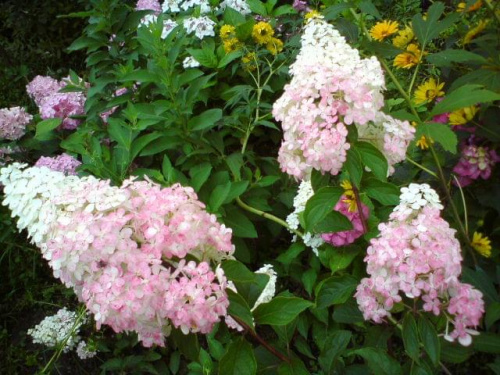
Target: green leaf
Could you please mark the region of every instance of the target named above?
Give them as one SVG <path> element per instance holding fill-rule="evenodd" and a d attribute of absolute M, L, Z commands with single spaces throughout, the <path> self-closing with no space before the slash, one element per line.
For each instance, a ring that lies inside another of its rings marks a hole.
<path fill-rule="evenodd" d="M 348 172 L 352 183 L 359 188 L 363 173 L 363 167 L 360 154 L 356 148 L 351 147 L 347 152 L 347 157 L 346 161 L 344 165 Z"/>
<path fill-rule="evenodd" d="M 231 186 L 231 181 L 230 183 L 229 181 L 224 184 L 220 185 L 217 185 L 210 196 L 209 201 L 209 206 L 212 212 L 216 212 L 228 196 Z"/>
<path fill-rule="evenodd" d="M 181 353 L 188 359 L 192 361 L 197 361 L 199 357 L 200 348 L 199 341 L 196 334 L 190 334 L 186 335 L 179 329 L 172 329 L 171 335 L 169 337 L 170 340 L 171 338 Z"/>
<path fill-rule="evenodd" d="M 302 252 L 306 249 L 304 245 L 300 242 L 297 242 L 292 244 L 288 250 L 284 253 L 278 256 L 277 260 L 285 265 L 287 265 L 291 264 L 294 260 L 298 258 Z"/>
<path fill-rule="evenodd" d="M 230 63 L 235 60 L 241 57 L 243 53 L 242 52 L 241 50 L 237 51 L 234 51 L 227 54 L 219 61 L 217 68 L 221 69 L 225 67 Z"/>
<path fill-rule="evenodd" d="M 378 42 L 376 41 L 365 41 L 363 44 L 364 47 L 377 55 L 388 58 L 392 57 L 402 52 L 402 50 L 396 47 L 391 44 Z"/>
<path fill-rule="evenodd" d="M 252 346 L 242 337 L 237 339 L 230 344 L 225 354 L 221 359 L 219 365 L 219 373 L 226 375 L 252 375 L 257 373 L 257 364 Z"/>
<path fill-rule="evenodd" d="M 390 183 L 383 182 L 372 178 L 367 179 L 363 190 L 366 192 L 369 197 L 374 199 L 384 205 L 395 205 L 399 204 L 399 198 L 400 192 L 397 186 Z"/>
<path fill-rule="evenodd" d="M 232 281 L 237 282 L 255 282 L 255 274 L 251 271 L 242 263 L 238 261 L 234 260 L 224 260 L 221 265 L 227 278 Z"/>
<path fill-rule="evenodd" d="M 341 276 L 332 276 L 329 278 L 322 281 L 316 288 L 316 307 L 320 309 L 334 305 L 345 303 L 353 294 L 358 284 L 358 280 L 350 275 L 343 275 Z"/>
<path fill-rule="evenodd" d="M 359 153 L 362 161 L 372 172 L 378 179 L 384 181 L 387 179 L 388 169 L 388 162 L 384 156 L 376 147 L 369 143 L 365 142 L 358 142 L 354 145 L 356 149 Z"/>
<path fill-rule="evenodd" d="M 424 20 L 421 14 L 415 15 L 412 19 L 412 27 L 415 34 L 421 45 L 425 45 L 442 31 L 441 26 L 439 23 L 439 19 L 444 11 L 444 4 L 440 2 L 435 2 L 428 10 L 426 20 Z"/>
<path fill-rule="evenodd" d="M 279 366 L 278 371 L 278 375 L 310 375 L 310 373 L 307 369 L 302 361 L 298 358 L 292 358 L 291 363 L 285 362 L 284 362 Z"/>
<path fill-rule="evenodd" d="M 329 261 L 329 266 L 331 270 L 332 274 L 333 274 L 346 268 L 349 266 L 359 253 L 359 249 L 334 249 Z"/>
<path fill-rule="evenodd" d="M 252 314 L 250 309 L 247 303 L 243 297 L 230 289 L 226 289 L 227 295 L 228 295 L 229 303 L 228 314 L 234 318 L 235 317 L 242 321 L 249 327 L 253 330 L 254 326 Z"/>
<path fill-rule="evenodd" d="M 437 66 L 444 67 L 451 67 L 455 63 L 461 63 L 484 64 L 488 61 L 482 56 L 472 52 L 465 50 L 460 50 L 448 49 L 446 50 L 431 54 L 426 57 L 427 61 Z"/>
<path fill-rule="evenodd" d="M 242 213 L 236 208 L 226 208 L 226 214 L 224 218 L 224 222 L 227 226 L 233 230 L 233 235 L 237 237 L 246 238 L 257 238 L 258 236 L 255 228 L 252 222 Z"/>
<path fill-rule="evenodd" d="M 134 135 L 132 129 L 123 121 L 118 119 L 108 118 L 108 125 L 107 129 L 111 139 L 115 141 L 126 150 L 130 150 L 132 141 L 134 139 Z"/>
<path fill-rule="evenodd" d="M 162 163 L 162 173 L 165 179 L 168 183 L 170 183 L 174 181 L 174 169 L 167 155 L 164 155 Z"/>
<path fill-rule="evenodd" d="M 212 170 L 212 165 L 207 162 L 195 166 L 190 169 L 189 174 L 191 178 L 191 185 L 194 189 L 197 193 L 209 177 Z"/>
<path fill-rule="evenodd" d="M 227 6 L 224 11 L 223 19 L 225 24 L 236 26 L 240 24 L 245 22 L 245 17 L 239 12 L 232 8 L 228 6 Z"/>
<path fill-rule="evenodd" d="M 154 132 L 141 136 L 134 140 L 131 146 L 131 160 L 135 159 L 140 152 L 149 144 L 153 141 L 157 139 L 162 135 L 158 132 Z"/>
<path fill-rule="evenodd" d="M 323 349 L 321 351 L 318 361 L 322 369 L 328 374 L 332 373 L 334 366 L 335 362 L 339 357 L 346 349 L 351 339 L 352 335 L 350 331 L 342 330 L 338 330 L 329 335 L 326 339 L 324 343 Z"/>
<path fill-rule="evenodd" d="M 157 82 L 159 81 L 159 77 L 154 73 L 150 71 L 142 69 L 141 69 L 127 73 L 119 78 L 120 83 L 121 82 L 131 82 L 129 81 L 136 82 L 146 83 L 153 82 Z"/>
<path fill-rule="evenodd" d="M 473 336 L 473 346 L 476 351 L 487 353 L 496 354 L 500 354 L 500 335 L 494 333 L 488 332 L 482 332 L 477 336 Z"/>
<path fill-rule="evenodd" d="M 369 367 L 374 374 L 379 375 L 394 375 L 401 374 L 401 367 L 397 361 L 389 356 L 385 351 L 378 348 L 369 348 L 369 347 L 352 351 L 348 355 L 359 355 L 365 359 Z"/>
<path fill-rule="evenodd" d="M 204 130 L 209 129 L 215 126 L 217 121 L 219 121 L 222 117 L 222 110 L 218 108 L 214 108 L 216 109 L 211 109 L 206 111 L 201 114 L 190 119 L 188 123 L 188 127 L 193 131 Z"/>
<path fill-rule="evenodd" d="M 485 322 L 487 330 L 489 330 L 494 323 L 500 319 L 500 303 L 498 302 L 493 302 L 487 307 L 485 317 Z"/>
<path fill-rule="evenodd" d="M 446 124 L 436 123 L 423 123 L 418 125 L 416 130 L 415 139 L 419 139 L 423 135 L 431 139 L 435 142 L 440 143 L 444 150 L 454 154 L 455 155 L 458 141 L 456 134 L 451 130 L 450 126 Z"/>
<path fill-rule="evenodd" d="M 323 13 L 326 20 L 333 20 L 337 18 L 339 14 L 346 10 L 355 6 L 352 2 L 347 2 L 345 3 L 341 3 L 333 5 L 327 8 L 326 9 Z"/>
<path fill-rule="evenodd" d="M 363 316 L 361 312 L 358 307 L 357 302 L 353 299 L 352 299 L 341 305 L 336 306 L 334 310 L 333 316 L 333 320 L 338 323 L 350 324 L 359 323 L 363 322 L 364 320 Z"/>
<path fill-rule="evenodd" d="M 246 0 L 247 3 L 252 12 L 264 16 L 268 15 L 267 14 L 267 10 L 265 6 L 261 1 L 257 0 Z"/>
<path fill-rule="evenodd" d="M 232 181 L 230 190 L 223 204 L 227 204 L 231 202 L 236 198 L 240 196 L 244 193 L 245 193 L 248 187 L 249 183 L 249 181 L 236 181 L 238 182 L 233 182 Z"/>
<path fill-rule="evenodd" d="M 482 88 L 482 85 L 471 84 L 467 84 L 447 94 L 443 100 L 435 105 L 429 116 L 433 116 L 444 113 L 453 111 L 480 103 L 486 103 L 498 100 L 500 100 L 500 94 Z"/>
<path fill-rule="evenodd" d="M 311 295 L 313 288 L 318 276 L 316 270 L 312 268 L 311 268 L 302 274 L 301 280 L 303 284 L 305 289 L 309 295 Z"/>
<path fill-rule="evenodd" d="M 312 231 L 315 233 L 330 233 L 346 231 L 350 230 L 354 227 L 351 222 L 347 217 L 340 213 L 336 211 L 331 211 L 326 215 L 322 221 L 315 225 Z"/>
<path fill-rule="evenodd" d="M 210 68 L 216 68 L 218 65 L 217 58 L 213 50 L 209 49 L 210 48 L 196 49 L 189 48 L 188 47 L 187 52 L 192 55 L 193 58 L 197 61 L 203 66 Z"/>
<path fill-rule="evenodd" d="M 465 347 L 457 343 L 451 343 L 441 338 L 440 342 L 441 346 L 441 361 L 446 362 L 457 364 L 467 361 L 469 357 L 473 354 L 473 350 L 471 346 Z"/>
<path fill-rule="evenodd" d="M 360 10 L 364 13 L 371 15 L 377 19 L 382 19 L 382 17 L 377 9 L 371 0 L 363 0 L 359 5 Z"/>
<path fill-rule="evenodd" d="M 415 320 L 411 312 L 407 312 L 403 320 L 402 327 L 402 338 L 406 353 L 411 357 L 414 361 L 419 362 L 419 352 L 420 354 L 419 345 L 419 339 L 417 325 Z"/>
<path fill-rule="evenodd" d="M 343 193 L 343 189 L 338 187 L 322 187 L 307 201 L 304 213 L 304 218 L 306 227 L 305 229 L 309 231 L 326 217 L 328 213 L 332 212 L 333 208 L 336 204 Z"/>
<path fill-rule="evenodd" d="M 296 297 L 291 297 L 279 296 L 274 298 L 269 302 L 258 306 L 253 313 L 256 323 L 260 324 L 277 325 L 284 325 L 288 324 L 296 318 L 301 312 L 314 305 L 312 302 Z"/>
<path fill-rule="evenodd" d="M 51 118 L 53 119 L 48 119 L 41 121 L 36 125 L 36 129 L 35 138 L 38 140 L 43 141 L 52 138 L 52 131 L 58 127 L 62 122 L 62 118 Z"/>
<path fill-rule="evenodd" d="M 234 177 L 237 182 L 241 179 L 241 175 L 240 171 L 242 166 L 243 166 L 243 157 L 241 153 L 240 152 L 236 152 L 232 154 L 225 158 L 226 163 Z"/>
<path fill-rule="evenodd" d="M 435 366 L 439 363 L 441 354 L 441 347 L 440 343 L 435 327 L 424 317 L 420 317 L 418 321 L 418 329 L 421 341 L 424 349 L 427 354 Z"/>
<path fill-rule="evenodd" d="M 464 266 L 462 276 L 462 281 L 471 284 L 481 291 L 483 294 L 484 299 L 486 303 L 500 302 L 500 297 L 497 292 L 491 279 L 480 267 L 477 267 L 475 271 Z"/>

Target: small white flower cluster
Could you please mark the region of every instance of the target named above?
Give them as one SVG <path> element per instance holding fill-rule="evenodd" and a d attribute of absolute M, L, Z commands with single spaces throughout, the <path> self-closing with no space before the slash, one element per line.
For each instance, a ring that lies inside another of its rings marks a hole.
<path fill-rule="evenodd" d="M 277 273 L 270 264 L 266 264 L 254 273 L 258 274 L 265 274 L 269 276 L 269 280 L 265 287 L 256 301 L 252 309 L 252 311 L 256 309 L 260 304 L 266 303 L 271 301 L 274 296 L 276 292 Z"/>
<path fill-rule="evenodd" d="M 194 32 L 197 38 L 202 39 L 207 36 L 215 36 L 214 28 L 215 22 L 205 15 L 200 17 L 193 17 L 187 18 L 183 20 L 183 25 L 186 30 L 189 34 Z"/>
<path fill-rule="evenodd" d="M 393 210 L 403 213 L 409 213 L 412 211 L 419 210 L 426 206 L 430 206 L 442 210 L 443 206 L 441 205 L 439 197 L 435 190 L 431 188 L 428 184 L 419 184 L 411 183 L 408 187 L 404 187 L 401 189 L 400 202 L 398 206 Z"/>
<path fill-rule="evenodd" d="M 251 13 L 250 7 L 249 6 L 245 0 L 225 0 L 220 3 L 220 9 L 225 10 L 227 6 L 237 11 L 243 15 L 246 15 Z"/>
<path fill-rule="evenodd" d="M 165 39 L 177 25 L 178 24 L 174 21 L 169 19 L 163 21 L 163 27 L 161 37 L 163 39 Z M 151 24 L 155 24 L 158 20 L 158 16 L 150 14 L 143 17 L 141 21 L 141 25 L 148 26 Z"/>
<path fill-rule="evenodd" d="M 276 292 L 277 273 L 270 264 L 266 264 L 254 273 L 259 274 L 265 274 L 269 276 L 269 280 L 259 296 L 251 309 L 253 311 L 261 304 L 270 302 L 274 296 Z M 228 314 L 225 319 L 227 326 L 240 332 L 245 329 L 239 324 Z M 228 281 L 227 288 L 237 293 L 237 289 L 232 281 Z"/>
<path fill-rule="evenodd" d="M 314 194 L 313 188 L 310 180 L 302 180 L 299 186 L 297 194 L 294 198 L 293 205 L 295 209 L 292 213 L 287 216 L 286 221 L 291 229 L 299 229 L 299 214 L 305 210 L 306 204 L 307 202 Z M 318 256 L 318 248 L 325 243 L 324 242 L 320 235 L 314 235 L 308 232 L 304 234 L 303 240 L 305 245 L 311 248 L 314 253 Z M 295 242 L 297 238 L 294 236 L 292 240 Z"/>
<path fill-rule="evenodd" d="M 82 340 L 78 344 L 76 350 L 76 352 L 79 358 L 83 360 L 93 358 L 97 353 L 97 351 L 92 348 L 89 348 L 89 347 L 86 342 Z"/>
<path fill-rule="evenodd" d="M 189 68 L 193 68 L 201 66 L 200 65 L 200 63 L 191 56 L 187 57 L 183 60 L 183 66 L 185 69 Z"/>
<path fill-rule="evenodd" d="M 76 324 L 77 318 L 77 314 L 64 308 L 58 311 L 56 315 L 46 317 L 37 325 L 33 328 L 28 330 L 28 334 L 33 337 L 33 343 L 46 345 L 47 347 L 52 348 L 65 342 L 63 350 L 65 353 L 73 349 L 75 345 L 82 339 L 77 335 L 83 321 Z"/>

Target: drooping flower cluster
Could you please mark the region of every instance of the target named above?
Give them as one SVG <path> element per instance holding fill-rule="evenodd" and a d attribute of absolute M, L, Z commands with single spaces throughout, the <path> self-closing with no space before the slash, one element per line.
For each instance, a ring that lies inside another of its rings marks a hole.
<path fill-rule="evenodd" d="M 492 170 L 496 163 L 500 161 L 500 158 L 496 151 L 485 146 L 476 146 L 473 142 L 469 142 L 469 144 L 463 144 L 461 150 L 461 156 L 457 164 L 452 171 L 458 175 L 458 180 L 461 186 L 466 186 L 470 184 L 475 180 L 481 178 L 486 180 L 490 178 Z"/>
<path fill-rule="evenodd" d="M 50 77 L 42 76 L 36 76 L 27 86 L 27 91 L 29 95 L 35 102 L 39 109 L 42 119 L 59 118 L 63 120 L 61 128 L 66 129 L 75 129 L 81 121 L 70 117 L 84 114 L 84 106 L 86 98 L 84 94 L 80 92 L 60 92 L 58 91 L 68 85 L 63 81 L 58 81 Z"/>
<path fill-rule="evenodd" d="M 40 157 L 35 164 L 36 167 L 42 167 L 44 166 L 52 170 L 61 172 L 67 175 L 76 175 L 76 168 L 82 163 L 70 155 L 64 153 L 55 157 Z"/>
<path fill-rule="evenodd" d="M 164 336 L 169 334 L 171 324 L 185 332 L 207 333 L 226 313 L 228 301 L 225 291 L 226 280 L 221 269 L 217 274 L 211 269 L 210 262 L 219 262 L 233 253 L 234 247 L 231 243 L 231 230 L 217 223 L 215 216 L 208 214 L 192 189 L 176 185 L 165 189 L 151 182 L 128 180 L 120 187 L 111 187 L 108 182 L 89 177 L 79 178 L 40 167 L 25 168 L 19 164 L 13 164 L 1 170 L 0 178 L 6 197 L 3 203 L 11 209 L 13 215 L 18 217 L 18 229 L 27 229 L 30 238 L 39 246 L 57 278 L 61 279 L 66 286 L 73 287 L 78 297 L 93 314 L 98 327 L 104 324 L 111 326 L 116 332 L 136 331 L 144 346 L 163 345 Z"/>
<path fill-rule="evenodd" d="M 61 308 L 55 315 L 46 317 L 37 325 L 33 328 L 28 330 L 27 332 L 32 338 L 34 344 L 42 344 L 50 348 L 54 348 L 58 345 L 65 343 L 63 350 L 65 353 L 75 348 L 76 344 L 80 342 L 81 338 L 78 334 L 80 328 L 85 321 L 84 320 L 78 321 L 76 313 L 65 308 Z"/>
<path fill-rule="evenodd" d="M 459 243 L 455 237 L 455 232 L 440 215 L 441 206 L 438 196 L 428 185 L 411 184 L 409 188 L 403 188 L 399 204 L 391 214 L 389 222 L 379 225 L 380 235 L 371 241 L 365 260 L 370 277 L 363 279 L 357 289 L 356 299 L 365 319 L 380 323 L 388 316 L 396 303 L 401 302 L 403 297 L 419 300 L 423 310 L 435 314 L 446 313 L 448 321 L 445 338 L 451 341 L 457 339 L 463 345 L 470 345 L 472 334 L 478 333 L 471 329 L 477 326 L 484 311 L 484 304 L 481 293 L 470 286 L 459 281 L 462 257 Z M 453 324 L 454 330 L 449 334 L 448 323 Z"/>
<path fill-rule="evenodd" d="M 389 145 L 379 146 L 384 154 L 388 152 L 388 157 L 400 161 L 400 151 L 406 143 L 406 139 L 413 136 L 408 123 L 395 120 L 379 112 L 383 105 L 384 75 L 377 58 L 362 59 L 356 49 L 351 48 L 336 29 L 318 16 L 309 19 L 302 37 L 302 46 L 296 60 L 290 67 L 290 72 L 293 77 L 291 82 L 285 86 L 284 94 L 273 105 L 273 116 L 282 123 L 284 138 L 278 157 L 282 170 L 298 179 L 308 179 L 312 169 L 337 175 L 346 159 L 346 152 L 350 146 L 346 139 L 348 125 L 354 124 L 360 129 L 370 122 L 381 123 L 378 127 L 385 130 L 386 123 L 390 123 L 396 140 L 388 140 Z M 399 155 L 390 157 L 394 149 Z M 383 140 L 382 129 L 380 136 Z"/>
<path fill-rule="evenodd" d="M 9 108 L 0 109 L 0 139 L 16 140 L 22 137 L 26 132 L 26 125 L 28 125 L 33 118 L 30 114 L 26 112 L 24 108 L 18 107 L 13 107 Z"/>

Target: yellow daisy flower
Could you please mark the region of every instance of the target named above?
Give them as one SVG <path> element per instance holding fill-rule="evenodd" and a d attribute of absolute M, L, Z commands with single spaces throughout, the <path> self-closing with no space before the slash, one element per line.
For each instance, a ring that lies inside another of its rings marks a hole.
<path fill-rule="evenodd" d="M 406 26 L 405 29 L 399 31 L 397 36 L 394 37 L 393 41 L 393 45 L 401 49 L 405 49 L 409 43 L 413 40 L 414 36 L 414 32 L 410 26 Z"/>
<path fill-rule="evenodd" d="M 357 207 L 356 196 L 353 189 L 351 183 L 347 180 L 343 180 L 340 185 L 344 190 L 344 198 L 342 201 L 347 204 L 348 204 L 348 210 L 349 212 L 353 212 L 357 211 Z"/>
<path fill-rule="evenodd" d="M 259 22 L 253 26 L 252 35 L 256 43 L 263 45 L 263 44 L 267 44 L 271 41 L 274 34 L 274 31 L 269 23 L 265 22 Z"/>
<path fill-rule="evenodd" d="M 266 49 L 271 52 L 272 55 L 275 55 L 283 50 L 283 42 L 279 39 L 273 37 L 270 42 L 266 44 Z"/>
<path fill-rule="evenodd" d="M 306 21 L 313 18 L 322 18 L 322 17 L 321 13 L 316 10 L 312 10 L 307 13 L 306 13 L 304 17 Z"/>
<path fill-rule="evenodd" d="M 420 139 L 416 142 L 416 147 L 417 145 L 420 149 L 424 150 L 428 149 L 430 144 L 434 143 L 431 139 L 426 137 L 423 134 Z"/>
<path fill-rule="evenodd" d="M 224 41 L 224 39 L 228 39 L 234 36 L 236 29 L 234 26 L 230 25 L 223 25 L 221 28 L 219 35 Z"/>
<path fill-rule="evenodd" d="M 449 117 L 449 121 L 450 125 L 463 125 L 471 121 L 475 116 L 479 109 L 475 106 L 471 106 L 469 107 L 461 108 L 461 109 L 451 112 Z"/>
<path fill-rule="evenodd" d="M 473 238 L 471 244 L 472 247 L 479 253 L 483 256 L 486 257 L 490 257 L 491 255 L 491 249 L 492 249 L 490 240 L 487 236 L 483 236 L 481 233 L 475 232 L 474 231 Z"/>
<path fill-rule="evenodd" d="M 481 20 L 478 24 L 478 25 L 468 31 L 463 40 L 463 45 L 469 44 L 473 39 L 477 37 L 477 35 L 481 33 L 486 27 L 489 22 L 489 20 Z"/>
<path fill-rule="evenodd" d="M 434 78 L 430 78 L 429 80 L 424 82 L 416 88 L 414 95 L 414 100 L 417 105 L 420 104 L 434 101 L 438 97 L 444 96 L 444 91 L 441 91 L 445 84 L 443 83 L 436 82 Z"/>
<path fill-rule="evenodd" d="M 412 43 L 413 44 L 409 44 L 405 52 L 397 55 L 394 60 L 393 65 L 398 68 L 409 69 L 418 64 L 421 60 L 421 52 L 419 48 L 416 44 Z"/>
<path fill-rule="evenodd" d="M 457 12 L 465 12 L 463 11 L 469 12 L 474 11 L 480 8 L 483 4 L 482 5 L 482 0 L 478 0 L 468 8 L 466 10 L 466 2 L 460 2 L 457 7 Z"/>
<path fill-rule="evenodd" d="M 384 20 L 386 21 L 379 22 L 371 28 L 370 33 L 373 39 L 377 40 L 378 41 L 382 41 L 389 36 L 397 32 L 398 31 L 398 27 L 399 25 L 397 21 L 390 21 Z"/>
<path fill-rule="evenodd" d="M 223 42 L 224 51 L 227 53 L 233 52 L 238 50 L 242 48 L 242 44 L 238 39 L 233 37 L 234 38 L 225 39 Z"/>

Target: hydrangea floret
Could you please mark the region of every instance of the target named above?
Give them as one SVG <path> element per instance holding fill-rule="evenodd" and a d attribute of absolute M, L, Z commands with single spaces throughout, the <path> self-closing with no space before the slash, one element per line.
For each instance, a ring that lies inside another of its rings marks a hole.
<path fill-rule="evenodd" d="M 426 184 L 410 184 L 409 188 L 403 188 L 399 204 L 390 215 L 389 222 L 379 225 L 380 235 L 376 238 L 372 239 L 365 258 L 367 265 L 367 272 L 370 277 L 362 279 L 355 295 L 360 309 L 365 319 L 380 323 L 391 316 L 391 310 L 405 298 L 414 299 L 421 310 L 437 315 L 443 314 L 447 320 L 444 338 L 450 341 L 458 340 L 464 346 L 471 345 L 471 335 L 478 334 L 473 328 L 477 327 L 484 312 L 484 304 L 481 293 L 468 284 L 460 283 L 459 278 L 462 270 L 461 263 L 462 259 L 460 245 L 455 236 L 455 232 L 441 216 L 442 205 L 436 192 Z M 451 323 L 453 331 L 448 330 Z"/>
<path fill-rule="evenodd" d="M 12 107 L 10 108 L 6 108 L 0 109 L 0 138 L 10 140 L 16 140 L 22 137 L 26 132 L 26 127 L 31 121 L 33 117 L 28 113 L 21 107 Z"/>

